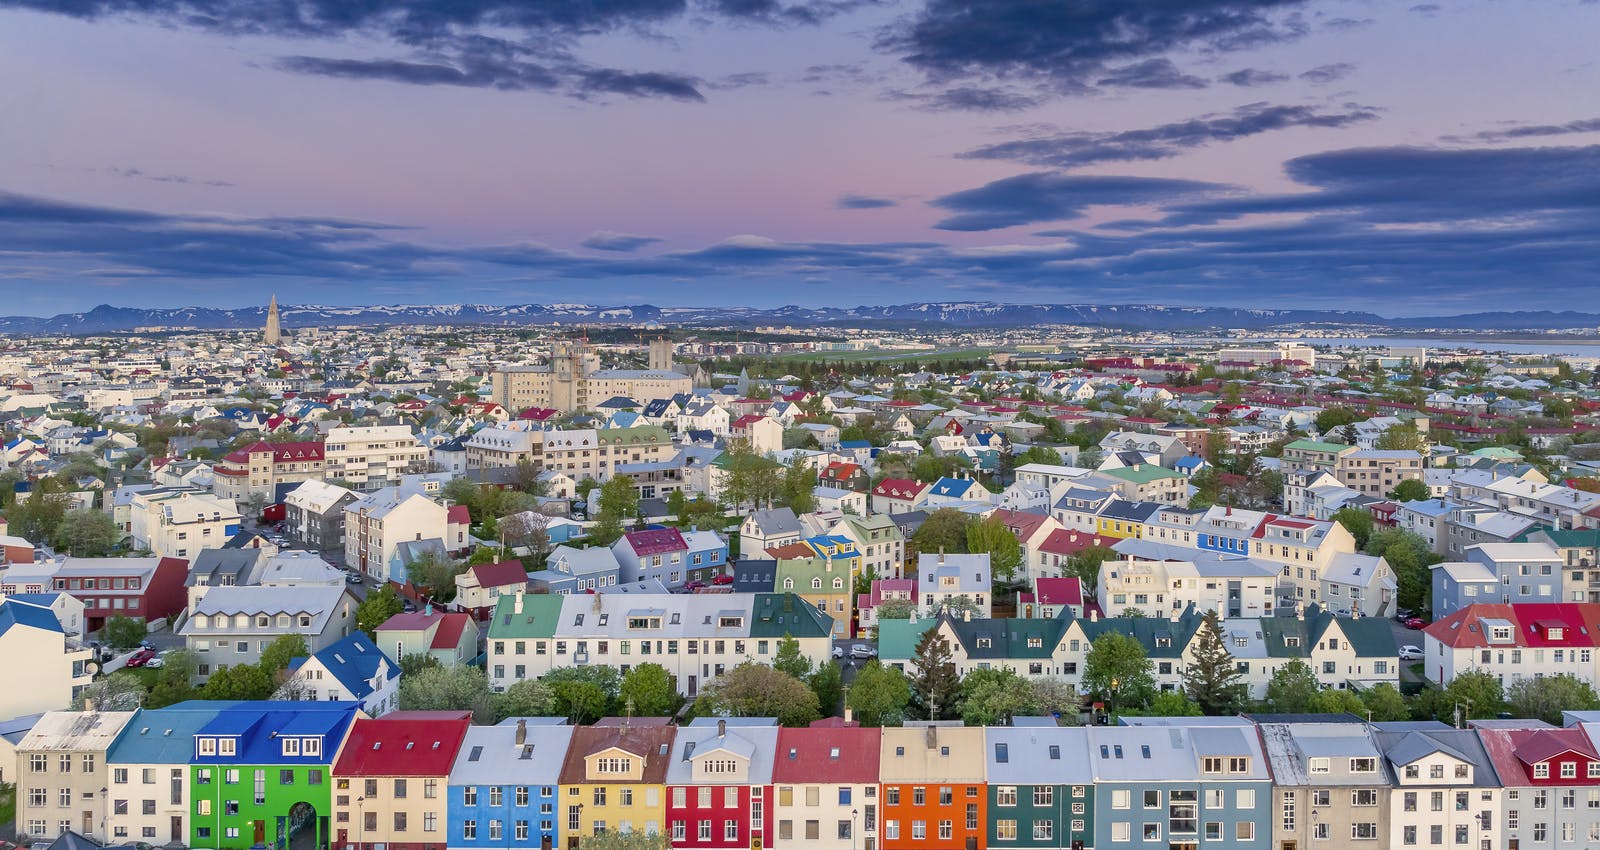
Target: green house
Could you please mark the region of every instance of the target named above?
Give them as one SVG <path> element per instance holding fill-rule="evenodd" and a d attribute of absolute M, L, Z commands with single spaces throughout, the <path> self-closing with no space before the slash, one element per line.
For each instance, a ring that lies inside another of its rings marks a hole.
<path fill-rule="evenodd" d="M 320 850 L 329 846 L 331 805 L 331 766 L 361 705 L 356 702 L 256 702 L 242 702 L 223 710 L 194 734 L 194 756 L 190 766 L 191 777 L 190 846 L 234 850 L 261 846 L 284 850 L 290 847 Z"/>
<path fill-rule="evenodd" d="M 987 823 L 986 846 L 992 850 L 1083 850 L 1094 845 L 1094 784 L 1086 729 L 1057 727 L 1054 718 L 1018 718 L 1013 726 L 986 729 Z"/>

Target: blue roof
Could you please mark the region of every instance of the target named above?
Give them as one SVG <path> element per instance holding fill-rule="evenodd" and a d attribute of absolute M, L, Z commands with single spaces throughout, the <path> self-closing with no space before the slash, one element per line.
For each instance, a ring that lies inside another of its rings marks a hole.
<path fill-rule="evenodd" d="M 947 496 L 959 496 L 964 494 L 969 490 L 973 483 L 970 479 L 959 479 L 944 477 L 935 482 L 930 489 L 930 495 Z"/>
<path fill-rule="evenodd" d="M 871 448 L 871 443 L 866 440 L 847 440 L 838 442 L 839 447 L 848 449 Z"/>
<path fill-rule="evenodd" d="M 341 685 L 358 699 L 364 699 L 374 691 L 369 682 L 378 669 L 380 660 L 388 663 L 388 678 L 392 680 L 400 676 L 399 665 L 383 653 L 364 632 L 357 631 L 314 654 L 317 659 Z"/>
<path fill-rule="evenodd" d="M 1204 458 L 1196 455 L 1190 455 L 1179 459 L 1174 463 L 1174 467 L 1180 469 L 1198 468 L 1205 463 Z"/>
<path fill-rule="evenodd" d="M 189 764 L 195 749 L 193 736 L 214 719 L 220 711 L 238 704 L 232 701 L 210 701 L 194 700 L 159 709 L 139 709 L 107 752 L 107 764 Z"/>
<path fill-rule="evenodd" d="M 42 593 L 15 594 L 5 597 L 7 601 L 19 602 L 42 607 L 50 607 L 64 594 L 57 592 L 44 592 Z"/>
<path fill-rule="evenodd" d="M 195 763 L 218 764 L 331 764 L 338 745 L 360 706 L 358 702 L 336 701 L 267 701 L 237 703 L 218 712 L 214 719 L 199 729 L 196 735 L 238 737 L 235 756 L 210 755 L 191 759 Z M 320 736 L 325 740 L 319 756 L 284 756 L 274 734 L 284 732 L 305 736 Z"/>
<path fill-rule="evenodd" d="M 12 626 L 21 625 L 61 633 L 65 633 L 52 609 L 34 604 L 14 604 L 9 600 L 0 603 L 0 635 L 4 635 Z"/>

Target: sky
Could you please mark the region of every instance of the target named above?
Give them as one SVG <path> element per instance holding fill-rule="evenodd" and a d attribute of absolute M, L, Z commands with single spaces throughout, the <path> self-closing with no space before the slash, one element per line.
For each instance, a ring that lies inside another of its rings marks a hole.
<path fill-rule="evenodd" d="M 406 0 L 0 0 L 0 314 L 50 315 L 105 304 L 139 307 L 293 304 L 566 303 L 773 307 L 983 301 L 1357 309 L 1393 316 L 1600 307 L 1600 1 L 1568 0 Z"/>

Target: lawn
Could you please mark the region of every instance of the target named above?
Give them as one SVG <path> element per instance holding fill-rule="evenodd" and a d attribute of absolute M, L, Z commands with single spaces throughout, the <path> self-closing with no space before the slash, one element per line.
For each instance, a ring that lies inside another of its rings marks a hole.
<path fill-rule="evenodd" d="M 807 352 L 779 355 L 772 359 L 780 361 L 797 362 L 814 362 L 833 361 L 866 362 L 894 360 L 943 359 L 963 359 L 986 358 L 996 350 L 989 348 L 969 348 L 967 349 L 915 351 L 827 351 Z"/>

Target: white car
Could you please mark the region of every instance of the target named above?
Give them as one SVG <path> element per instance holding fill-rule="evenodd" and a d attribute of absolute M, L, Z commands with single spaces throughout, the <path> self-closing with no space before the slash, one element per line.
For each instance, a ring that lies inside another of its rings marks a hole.
<path fill-rule="evenodd" d="M 831 656 L 835 659 L 842 659 L 844 655 L 844 649 L 836 644 L 832 649 Z"/>
<path fill-rule="evenodd" d="M 1399 659 L 1404 660 L 1421 660 L 1425 657 L 1422 649 L 1414 645 L 1407 645 L 1400 648 L 1398 654 Z"/>

